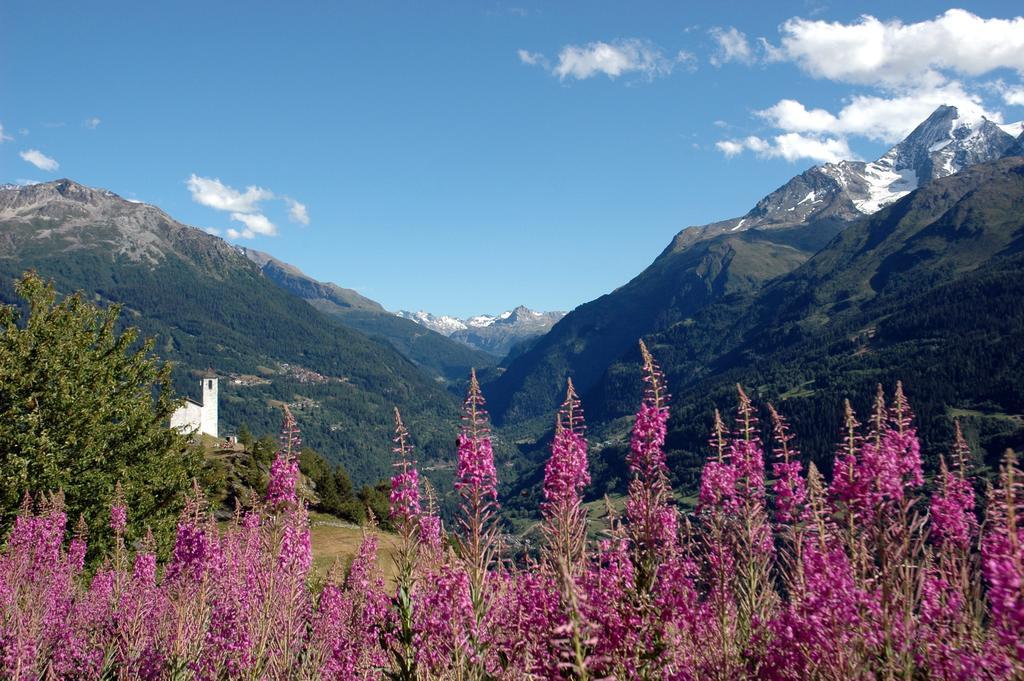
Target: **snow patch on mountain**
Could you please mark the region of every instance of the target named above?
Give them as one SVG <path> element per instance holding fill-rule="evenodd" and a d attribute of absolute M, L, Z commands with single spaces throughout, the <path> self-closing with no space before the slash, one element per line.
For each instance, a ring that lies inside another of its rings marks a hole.
<path fill-rule="evenodd" d="M 854 206 L 862 213 L 871 214 L 911 192 L 917 187 L 917 177 L 915 171 L 911 169 L 896 170 L 887 164 L 880 161 L 866 165 L 863 175 L 866 182 L 866 196 L 853 200 Z"/>
<path fill-rule="evenodd" d="M 495 315 L 481 314 L 462 319 L 445 315 L 437 315 L 424 311 L 411 312 L 403 310 L 395 313 L 397 316 L 412 320 L 430 329 L 470 346 L 500 357 L 504 357 L 514 345 L 546 333 L 565 313 L 560 311 L 550 312 L 535 311 L 522 306 Z"/>
<path fill-rule="evenodd" d="M 1018 122 L 1006 124 L 999 124 L 998 127 L 1004 132 L 1014 137 L 1018 137 L 1022 134 L 1024 134 L 1024 121 L 1018 121 Z"/>
<path fill-rule="evenodd" d="M 395 313 L 398 316 L 415 322 L 425 327 L 447 336 L 449 336 L 457 331 L 464 330 L 469 327 L 467 321 L 445 315 L 436 315 L 422 310 L 414 312 L 406 311 L 402 310 Z"/>

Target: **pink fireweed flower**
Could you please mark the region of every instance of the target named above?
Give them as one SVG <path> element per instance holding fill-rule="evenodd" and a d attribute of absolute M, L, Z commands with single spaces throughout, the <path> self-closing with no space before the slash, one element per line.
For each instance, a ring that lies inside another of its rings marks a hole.
<path fill-rule="evenodd" d="M 499 660 L 508 660 L 500 666 L 504 671 L 503 678 L 560 678 L 558 667 L 560 659 L 551 645 L 552 632 L 567 623 L 555 574 L 528 560 L 525 565 L 513 570 L 500 570 L 493 573 L 492 585 L 496 595 L 487 622 L 487 639 L 490 656 Z"/>
<path fill-rule="evenodd" d="M 775 522 L 781 525 L 797 521 L 801 519 L 806 498 L 806 483 L 801 474 L 802 468 L 800 461 L 794 461 L 784 462 L 780 461 L 773 464 L 772 471 L 775 482 L 773 488 L 775 500 Z"/>
<path fill-rule="evenodd" d="M 666 390 L 663 374 L 642 339 L 639 343 L 643 362 L 644 393 L 641 405 L 636 417 L 630 440 L 630 451 L 627 455 L 627 463 L 634 474 L 652 483 L 661 480 L 668 472 L 664 450 L 669 412 L 667 404 L 669 397 Z"/>
<path fill-rule="evenodd" d="M 628 533 L 634 548 L 638 588 L 646 593 L 653 587 L 658 565 L 670 554 L 677 544 L 678 514 L 671 502 L 671 491 L 664 447 L 669 415 L 668 396 L 663 374 L 642 339 L 639 344 L 643 365 L 644 395 L 632 429 L 627 463 L 633 476 L 629 484 L 626 511 Z"/>
<path fill-rule="evenodd" d="M 419 478 L 417 469 L 411 468 L 391 477 L 390 516 L 394 519 L 409 519 L 414 518 L 420 514 L 419 489 Z"/>
<path fill-rule="evenodd" d="M 414 635 L 417 663 L 439 675 L 451 664 L 455 656 L 466 658 L 473 655 L 468 642 L 474 627 L 473 605 L 471 599 L 469 578 L 465 571 L 456 566 L 444 565 L 416 590 L 414 611 Z"/>
<path fill-rule="evenodd" d="M 296 422 L 287 404 L 284 408 L 284 418 L 281 430 L 280 441 L 280 447 L 271 466 L 270 475 L 266 497 L 267 502 L 272 506 L 295 503 L 297 499 L 297 484 L 299 473 L 299 468 L 296 453 L 301 443 L 299 432 Z"/>
<path fill-rule="evenodd" d="M 342 587 L 334 583 L 326 585 L 320 598 L 318 611 L 313 618 L 313 630 L 316 636 L 315 645 L 323 651 L 325 659 L 318 671 L 326 678 L 370 680 L 380 678 L 382 669 L 386 668 L 388 656 L 381 644 L 384 632 L 393 625 L 392 614 L 388 607 L 389 601 L 382 579 L 376 567 L 378 539 L 375 534 L 365 534 Z"/>
<path fill-rule="evenodd" d="M 897 381 L 892 408 L 886 412 L 882 385 L 877 386 L 876 413 L 872 424 L 874 433 L 867 439 L 879 448 L 883 461 L 879 464 L 880 474 L 892 480 L 887 488 L 884 482 L 881 486 L 884 496 L 894 500 L 902 500 L 904 493 L 904 489 L 923 485 L 923 473 L 920 446 L 913 423 L 913 413 L 903 391 L 902 382 Z M 878 428 L 884 417 L 887 422 L 886 427 Z"/>
<path fill-rule="evenodd" d="M 806 578 L 801 589 L 767 626 L 773 639 L 765 661 L 769 679 L 833 678 L 861 678 L 852 671 L 855 667 L 854 647 L 862 641 L 866 595 L 858 586 L 846 553 L 840 547 L 828 547 L 822 552 L 822 543 L 813 537 L 804 546 L 803 561 Z"/>
<path fill-rule="evenodd" d="M 661 475 L 668 475 L 665 454 L 663 449 L 665 440 L 669 410 L 667 406 L 660 406 L 645 400 L 638 410 L 630 441 L 630 451 L 626 458 L 632 472 L 647 479 L 654 479 Z"/>
<path fill-rule="evenodd" d="M 127 524 L 127 513 L 122 488 L 119 481 L 115 487 L 114 499 L 110 511 L 110 528 L 118 535 L 124 534 Z"/>
<path fill-rule="evenodd" d="M 596 562 L 581 576 L 579 597 L 583 629 L 579 634 L 591 649 L 587 662 L 592 671 L 604 677 L 610 676 L 613 664 L 632 655 L 640 646 L 638 637 L 642 634 L 641 614 L 631 601 L 630 595 L 635 592 L 635 573 L 627 541 L 623 539 L 600 541 Z"/>
<path fill-rule="evenodd" d="M 770 403 L 768 407 L 772 419 L 774 447 L 773 452 L 776 460 L 772 467 L 772 472 L 775 482 L 773 486 L 776 524 L 784 525 L 804 519 L 806 509 L 807 491 L 805 479 L 801 476 L 802 468 L 799 458 L 799 451 L 790 445 L 794 435 L 789 433 L 785 418 L 779 414 Z"/>
<path fill-rule="evenodd" d="M 419 540 L 426 546 L 432 549 L 440 549 L 442 541 L 442 527 L 441 520 L 438 516 L 430 514 L 425 514 L 419 517 Z"/>
<path fill-rule="evenodd" d="M 167 579 L 172 579 L 180 575 L 187 576 L 197 579 L 206 567 L 211 548 L 210 539 L 207 535 L 206 528 L 198 525 L 183 522 L 178 525 L 175 543 L 170 563 L 167 570 Z"/>
<path fill-rule="evenodd" d="M 735 510 L 739 504 L 737 493 L 737 471 L 730 461 L 731 449 L 726 437 L 727 432 L 719 411 L 716 409 L 714 413 L 714 425 L 709 444 L 712 453 L 701 472 L 698 511 L 710 509 Z"/>
<path fill-rule="evenodd" d="M 546 541 L 545 562 L 549 568 L 561 567 L 574 576 L 581 571 L 586 542 L 587 513 L 581 506 L 581 492 L 590 482 L 587 457 L 587 443 L 582 434 L 585 428 L 581 406 L 570 378 L 567 387 L 566 398 L 557 416 L 555 434 L 551 449 L 551 456 L 546 465 L 543 486 L 543 501 L 541 505 L 544 521 L 541 529 Z"/>
<path fill-rule="evenodd" d="M 140 585 L 150 587 L 155 586 L 156 582 L 157 567 L 155 554 L 147 552 L 139 552 L 136 557 L 133 566 L 133 580 Z"/>
<path fill-rule="evenodd" d="M 835 501 L 848 507 L 851 513 L 863 520 L 870 520 L 875 512 L 872 482 L 875 476 L 869 451 L 865 457 L 862 451 L 864 440 L 859 431 L 860 424 L 856 418 L 849 400 L 844 403 L 845 414 L 844 423 L 843 440 L 834 460 L 830 494 Z"/>
<path fill-rule="evenodd" d="M 940 486 L 930 501 L 930 514 L 931 536 L 938 545 L 950 544 L 962 550 L 967 550 L 977 529 L 977 520 L 974 514 L 975 504 L 974 491 L 970 483 L 947 469 L 944 458 L 940 462 Z"/>
<path fill-rule="evenodd" d="M 458 459 L 456 488 L 461 492 L 475 488 L 480 490 L 482 497 L 497 498 L 497 478 L 490 438 L 476 439 L 461 433 L 458 437 L 457 455 Z"/>
<path fill-rule="evenodd" d="M 568 383 L 566 399 L 558 415 L 555 435 L 551 448 L 551 456 L 546 465 L 543 486 L 544 503 L 541 508 L 548 512 L 563 504 L 573 505 L 579 503 L 581 491 L 590 483 L 587 458 L 587 444 L 582 433 L 584 428 L 582 410 L 570 379 Z"/>
<path fill-rule="evenodd" d="M 764 454 L 758 428 L 758 422 L 753 405 L 741 386 L 737 384 L 739 402 L 737 414 L 737 428 L 729 447 L 729 460 L 735 470 L 737 489 L 748 501 L 759 502 L 763 500 L 765 491 L 765 475 Z"/>
<path fill-rule="evenodd" d="M 76 528 L 75 534 L 70 543 L 68 551 L 68 556 L 69 564 L 73 566 L 75 572 L 81 571 L 84 567 L 84 563 L 87 550 L 87 526 L 85 522 L 84 517 L 80 515 Z"/>
<path fill-rule="evenodd" d="M 278 556 L 278 564 L 303 576 L 308 572 L 312 564 L 311 541 L 307 511 L 304 505 L 299 505 L 288 510 L 285 515 L 283 528 Z"/>
<path fill-rule="evenodd" d="M 993 631 L 1008 655 L 1019 665 L 1024 666 L 1024 519 L 1020 512 L 1024 497 L 1021 484 L 1021 474 L 1016 464 L 1016 458 L 1012 450 L 1008 450 L 1002 467 L 1000 485 L 990 498 L 985 532 L 982 541 L 982 564 L 984 577 L 988 587 L 988 598 Z"/>
<path fill-rule="evenodd" d="M 482 499 L 489 497 L 493 501 L 497 499 L 497 478 L 484 400 L 474 370 L 471 375 L 470 387 L 464 403 L 463 425 L 457 441 L 457 467 L 455 487 L 465 497 L 477 495 Z"/>
<path fill-rule="evenodd" d="M 124 532 L 127 525 L 127 512 L 125 506 L 112 506 L 110 511 L 111 519 L 110 524 L 111 528 L 115 533 L 120 534 Z"/>
<path fill-rule="evenodd" d="M 908 490 L 921 485 L 923 480 L 919 441 L 911 424 L 912 415 L 901 388 L 898 384 L 895 406 L 887 411 L 880 386 L 877 396 L 869 436 L 860 436 L 858 423 L 847 400 L 843 441 L 834 463 L 831 491 L 834 499 L 844 504 L 861 523 L 871 523 L 888 508 L 903 501 Z"/>
<path fill-rule="evenodd" d="M 216 537 L 209 534 L 208 530 L 212 529 L 206 521 L 205 508 L 205 499 L 197 483 L 193 481 L 193 491 L 187 500 L 178 523 L 176 536 L 171 558 L 166 571 L 166 581 L 172 581 L 183 578 L 197 579 L 209 567 L 211 560 L 216 552 Z"/>
<path fill-rule="evenodd" d="M 391 479 L 390 508 L 390 517 L 404 522 L 412 519 L 420 514 L 419 483 L 419 477 L 415 462 L 411 460 L 412 446 L 408 441 L 409 437 L 408 431 L 402 421 L 399 410 L 395 407 L 395 422 L 394 451 L 398 460 L 393 465 L 400 470 Z"/>
<path fill-rule="evenodd" d="M 736 506 L 736 478 L 735 469 L 731 464 L 712 460 L 707 462 L 702 470 L 699 494 L 699 508 L 717 508 L 730 509 Z"/>

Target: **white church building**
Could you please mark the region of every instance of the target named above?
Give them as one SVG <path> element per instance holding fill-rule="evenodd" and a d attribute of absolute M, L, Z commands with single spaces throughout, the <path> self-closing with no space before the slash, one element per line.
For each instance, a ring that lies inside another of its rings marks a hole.
<path fill-rule="evenodd" d="M 175 410 L 170 419 L 170 427 L 184 433 L 206 434 L 218 438 L 218 379 L 211 375 L 202 379 L 201 384 L 202 401 L 200 403 L 187 397 L 184 405 Z"/>

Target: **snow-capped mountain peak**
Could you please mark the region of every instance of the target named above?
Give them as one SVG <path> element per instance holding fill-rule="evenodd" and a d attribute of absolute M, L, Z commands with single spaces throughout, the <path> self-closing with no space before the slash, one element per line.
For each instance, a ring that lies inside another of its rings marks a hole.
<path fill-rule="evenodd" d="M 843 183 L 854 206 L 860 213 L 870 214 L 897 200 L 927 182 L 956 173 L 971 165 L 1000 158 L 1014 145 L 1013 125 L 1002 125 L 981 117 L 965 116 L 954 106 L 941 106 L 905 138 L 876 161 L 864 164 L 846 161 L 821 167 L 826 172 L 835 173 L 836 166 L 848 166 L 860 183 Z"/>
<path fill-rule="evenodd" d="M 411 320 L 425 327 L 438 332 L 445 336 L 449 336 L 457 331 L 464 330 L 469 327 L 466 321 L 453 317 L 445 315 L 436 315 L 422 310 L 414 312 L 406 311 L 402 310 L 395 313 L 397 316 Z"/>
<path fill-rule="evenodd" d="M 480 314 L 463 319 L 442 315 L 435 315 L 425 311 L 411 312 L 402 310 L 395 313 L 397 316 L 409 319 L 423 326 L 468 345 L 497 356 L 504 356 L 515 344 L 546 333 L 554 324 L 564 316 L 564 312 L 542 312 L 531 310 L 523 305 L 496 315 Z"/>
<path fill-rule="evenodd" d="M 905 138 L 875 161 L 841 161 L 812 167 L 762 199 L 744 216 L 682 231 L 673 243 L 673 250 L 714 234 L 752 229 L 774 229 L 792 227 L 820 220 L 845 222 L 876 212 L 930 181 L 956 173 L 975 164 L 996 160 L 1005 156 L 1024 154 L 1024 122 L 1004 124 L 962 113 L 954 106 L 940 106 Z"/>
<path fill-rule="evenodd" d="M 484 328 L 490 326 L 497 320 L 501 318 L 501 315 L 496 316 L 490 315 L 476 315 L 465 320 L 466 327 L 479 328 Z"/>

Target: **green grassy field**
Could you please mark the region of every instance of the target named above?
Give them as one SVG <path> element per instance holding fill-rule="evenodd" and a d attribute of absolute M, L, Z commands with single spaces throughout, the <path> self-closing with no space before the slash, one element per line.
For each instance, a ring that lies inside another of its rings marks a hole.
<path fill-rule="evenodd" d="M 347 569 L 357 552 L 364 535 L 363 529 L 339 520 L 329 515 L 311 513 L 311 543 L 313 554 L 313 569 L 320 576 L 325 576 L 336 563 L 343 569 Z M 398 546 L 398 537 L 390 533 L 374 530 L 379 535 L 378 548 L 378 565 L 388 583 L 393 585 L 396 573 L 393 558 Z"/>

